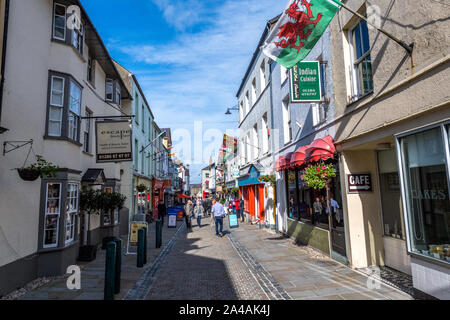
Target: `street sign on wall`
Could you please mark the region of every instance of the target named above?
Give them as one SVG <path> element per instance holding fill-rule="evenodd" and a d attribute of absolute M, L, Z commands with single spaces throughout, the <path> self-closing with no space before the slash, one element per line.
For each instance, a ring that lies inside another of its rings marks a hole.
<path fill-rule="evenodd" d="M 132 130 L 129 121 L 100 121 L 96 122 L 96 163 L 121 162 L 132 161 Z"/>
<path fill-rule="evenodd" d="M 373 191 L 372 182 L 370 173 L 364 173 L 360 174 L 347 174 L 347 178 L 348 192 L 352 193 L 353 192 L 362 192 Z"/>
<path fill-rule="evenodd" d="M 320 65 L 319 61 L 302 61 L 290 69 L 290 84 L 291 102 L 317 102 L 322 100 Z"/>

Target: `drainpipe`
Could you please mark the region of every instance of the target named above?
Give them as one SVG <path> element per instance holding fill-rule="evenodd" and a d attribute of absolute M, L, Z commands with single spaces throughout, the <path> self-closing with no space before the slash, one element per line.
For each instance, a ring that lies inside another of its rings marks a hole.
<path fill-rule="evenodd" d="M 0 88 L 0 134 L 7 130 L 7 129 L 1 127 L 1 122 L 2 106 L 3 98 L 4 78 L 5 72 L 6 54 L 7 44 L 8 28 L 9 12 L 10 0 L 6 0 L 5 3 L 4 29 L 3 32 L 3 44 L 2 42 L 3 50 L 2 48 L 1 66 L 0 75 L 1 73 Z"/>
<path fill-rule="evenodd" d="M 270 84 L 270 103 L 271 125 L 270 130 L 271 134 L 272 154 L 272 164 L 275 163 L 275 147 L 273 131 L 274 129 L 274 122 L 273 101 L 273 93 L 272 88 L 273 84 L 272 79 L 272 72 L 273 68 L 269 67 L 270 74 L 269 78 Z M 277 185 L 276 181 L 273 187 L 273 212 L 274 216 L 276 233 L 278 233 L 278 220 L 276 208 L 277 207 L 276 190 L 276 183 Z M 267 26 L 267 30 L 270 34 L 270 28 L 268 23 Z"/>

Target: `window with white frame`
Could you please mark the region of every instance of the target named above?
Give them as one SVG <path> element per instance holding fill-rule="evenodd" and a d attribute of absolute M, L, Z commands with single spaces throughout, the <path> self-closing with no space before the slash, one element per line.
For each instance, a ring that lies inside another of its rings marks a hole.
<path fill-rule="evenodd" d="M 48 135 L 53 136 L 60 136 L 62 129 L 62 122 L 64 102 L 64 97 L 65 79 L 61 77 L 53 76 L 51 78 L 50 101 L 48 127 Z"/>
<path fill-rule="evenodd" d="M 261 88 L 261 92 L 264 91 L 265 88 L 267 84 L 266 73 L 265 60 L 263 60 L 260 67 L 260 76 Z"/>
<path fill-rule="evenodd" d="M 316 126 L 320 124 L 326 120 L 327 114 L 327 104 L 323 103 L 312 103 L 311 105 L 311 109 L 313 121 L 313 126 Z"/>
<path fill-rule="evenodd" d="M 46 200 L 44 220 L 44 228 L 43 247 L 48 248 L 57 247 L 58 243 L 58 232 L 60 212 L 61 196 L 61 183 L 46 183 Z"/>
<path fill-rule="evenodd" d="M 292 139 L 292 134 L 291 121 L 290 112 L 289 97 L 286 97 L 282 102 L 282 112 L 283 118 L 284 140 L 284 144 L 285 144 L 289 143 Z"/>
<path fill-rule="evenodd" d="M 114 81 L 111 79 L 106 79 L 106 93 L 105 100 L 111 102 L 112 102 L 114 97 Z"/>
<path fill-rule="evenodd" d="M 87 79 L 90 84 L 95 85 L 95 61 L 93 58 L 89 57 L 88 59 L 87 72 Z"/>
<path fill-rule="evenodd" d="M 247 115 L 250 109 L 249 100 L 249 92 L 247 91 L 245 95 L 245 115 Z"/>
<path fill-rule="evenodd" d="M 363 20 L 360 20 L 356 26 L 349 31 L 349 35 L 351 51 L 352 83 L 352 100 L 355 100 L 364 95 L 373 91 L 373 80 L 371 60 L 370 51 L 371 53 L 367 23 Z"/>
<path fill-rule="evenodd" d="M 75 235 L 76 219 L 78 211 L 78 185 L 69 183 L 67 188 L 66 213 L 65 243 L 67 244 L 74 241 Z"/>
<path fill-rule="evenodd" d="M 246 161 L 246 154 L 244 144 L 244 143 L 241 139 L 240 144 L 240 151 L 239 149 L 240 157 L 240 164 L 241 166 L 245 165 Z"/>
<path fill-rule="evenodd" d="M 82 55 L 83 55 L 84 51 L 84 27 L 82 23 L 80 21 L 78 29 L 76 26 L 72 29 L 72 44 L 75 49 Z"/>
<path fill-rule="evenodd" d="M 284 66 L 280 65 L 281 80 L 281 84 L 283 84 L 285 82 L 288 77 L 289 69 L 285 68 Z"/>
<path fill-rule="evenodd" d="M 262 126 L 262 151 L 264 154 L 268 152 L 269 133 L 268 128 L 268 122 L 267 113 L 265 113 L 262 118 L 262 122 L 261 120 Z"/>
<path fill-rule="evenodd" d="M 247 158 L 248 162 L 249 162 L 253 161 L 253 157 L 251 149 L 251 141 L 250 132 L 248 132 L 246 138 L 246 144 L 247 154 Z"/>
<path fill-rule="evenodd" d="M 254 159 L 257 159 L 259 156 L 259 142 L 258 131 L 258 127 L 256 123 L 253 128 L 253 149 Z"/>
<path fill-rule="evenodd" d="M 121 88 L 118 82 L 116 80 L 115 85 L 115 102 L 117 105 L 121 105 L 121 101 L 122 97 L 121 92 Z"/>
<path fill-rule="evenodd" d="M 256 78 L 254 78 L 252 82 L 251 94 L 252 104 L 253 105 L 255 104 L 257 99 L 256 90 Z"/>
<path fill-rule="evenodd" d="M 53 38 L 56 39 L 60 40 L 65 41 L 66 37 L 66 6 L 59 4 L 55 3 L 54 5 L 53 22 Z"/>
<path fill-rule="evenodd" d="M 92 117 L 92 113 L 88 110 L 86 110 L 85 113 L 85 118 L 86 116 L 84 129 L 83 136 L 83 151 L 89 153 L 90 151 L 90 140 L 91 124 L 90 117 Z"/>
<path fill-rule="evenodd" d="M 68 136 L 70 140 L 78 141 L 78 131 L 80 118 L 81 100 L 81 88 L 73 81 L 71 81 L 70 84 L 69 110 L 68 117 L 69 117 L 68 122 Z"/>
<path fill-rule="evenodd" d="M 244 109 L 243 102 L 242 100 L 239 104 L 239 120 L 242 121 L 244 117 Z"/>

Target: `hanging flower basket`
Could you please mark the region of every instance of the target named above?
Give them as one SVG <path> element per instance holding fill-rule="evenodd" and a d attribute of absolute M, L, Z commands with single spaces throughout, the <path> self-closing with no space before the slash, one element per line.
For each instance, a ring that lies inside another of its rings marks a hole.
<path fill-rule="evenodd" d="M 34 181 L 38 179 L 41 173 L 40 174 L 40 170 L 36 169 L 26 168 L 18 168 L 17 170 L 19 175 L 22 180 L 27 181 Z"/>
<path fill-rule="evenodd" d="M 147 187 L 145 185 L 141 184 L 137 186 L 136 185 L 136 190 L 141 193 L 146 191 L 147 189 Z"/>
<path fill-rule="evenodd" d="M 325 164 L 322 162 L 317 164 L 308 166 L 305 171 L 301 178 L 304 182 L 305 181 L 308 187 L 316 189 L 316 190 L 325 188 L 329 179 L 336 177 L 336 170 L 332 164 Z"/>

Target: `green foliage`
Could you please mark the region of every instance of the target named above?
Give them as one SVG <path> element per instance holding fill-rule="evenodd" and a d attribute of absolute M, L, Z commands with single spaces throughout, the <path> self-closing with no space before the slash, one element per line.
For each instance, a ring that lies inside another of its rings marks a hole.
<path fill-rule="evenodd" d="M 302 180 L 305 181 L 308 187 L 316 189 L 321 189 L 325 188 L 328 180 L 332 178 L 336 177 L 336 170 L 332 164 L 317 163 L 319 164 L 308 166 L 301 177 Z"/>
<path fill-rule="evenodd" d="M 116 209 L 120 210 L 123 208 L 126 198 L 126 197 L 119 193 L 114 192 L 108 193 L 99 190 L 95 191 L 91 190 L 83 190 L 80 194 L 79 198 L 80 206 L 80 210 L 88 212 L 90 214 L 99 214 L 103 211 L 104 212 L 112 211 Z"/>
<path fill-rule="evenodd" d="M 262 175 L 258 178 L 259 182 L 262 182 L 269 183 L 273 186 L 275 186 L 276 182 L 276 178 L 275 175 Z"/>
<path fill-rule="evenodd" d="M 59 169 L 59 167 L 55 165 L 54 166 L 51 162 L 47 162 L 42 156 L 38 155 L 36 155 L 36 162 L 32 164 L 28 167 L 23 168 L 23 169 L 36 171 L 39 172 L 41 178 L 46 177 L 52 178 L 57 176 L 56 175 L 56 174 Z"/>

